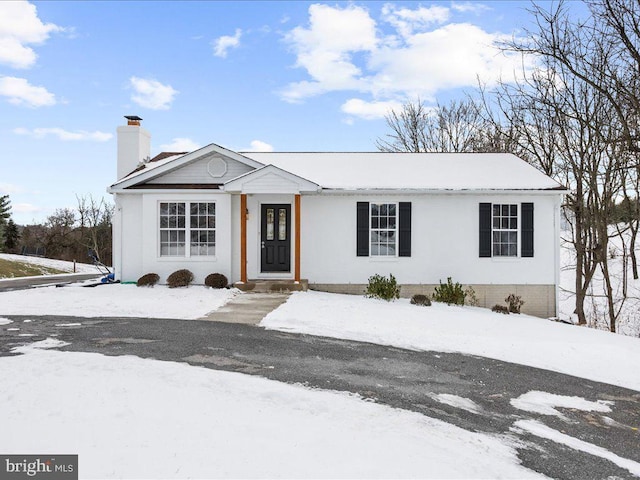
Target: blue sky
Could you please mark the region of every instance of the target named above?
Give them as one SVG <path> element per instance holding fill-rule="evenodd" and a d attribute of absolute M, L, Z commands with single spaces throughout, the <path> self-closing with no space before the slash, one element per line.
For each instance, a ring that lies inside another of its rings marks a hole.
<path fill-rule="evenodd" d="M 75 207 L 77 195 L 108 196 L 104 189 L 115 180 L 116 127 L 125 123 L 123 115 L 139 115 L 152 135 L 152 154 L 165 150 L 190 150 L 213 142 L 237 150 L 314 151 L 375 151 L 375 140 L 387 132 L 383 114 L 407 100 L 419 97 L 429 104 L 448 99 L 475 85 L 477 75 L 490 84 L 501 74 L 506 77 L 521 66 L 521 59 L 500 54 L 493 46 L 499 40 L 523 35 L 529 21 L 526 2 L 328 2 L 132 2 L 12 2 L 0 2 L 0 142 L 3 152 L 0 161 L 0 193 L 10 194 L 15 222 L 25 224 L 42 221 L 57 208 Z"/>

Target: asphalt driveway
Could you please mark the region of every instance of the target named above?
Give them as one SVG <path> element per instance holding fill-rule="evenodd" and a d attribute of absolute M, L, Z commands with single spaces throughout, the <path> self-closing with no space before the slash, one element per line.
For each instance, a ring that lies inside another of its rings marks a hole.
<path fill-rule="evenodd" d="M 289 383 L 299 383 L 310 387 L 351 392 L 382 404 L 422 413 L 473 431 L 512 435 L 523 442 L 518 454 L 524 466 L 553 478 L 572 479 L 635 478 L 630 472 L 603 458 L 578 451 L 555 442 L 513 430 L 514 422 L 521 419 L 534 419 L 557 431 L 605 449 L 623 458 L 640 463 L 640 392 L 529 367 L 468 355 L 432 352 L 418 352 L 358 342 L 265 330 L 254 326 L 203 321 L 154 319 L 9 316 L 15 323 L 0 326 L 0 356 L 10 355 L 13 347 L 52 336 L 71 344 L 61 350 L 103 353 L 107 355 L 133 355 L 161 360 L 185 362 L 202 367 L 251 374 Z M 510 400 L 533 390 L 597 400 L 613 400 L 612 412 L 603 414 L 562 408 L 565 419 L 522 411 L 512 407 Z M 472 400 L 482 408 L 476 413 L 437 401 L 437 394 L 450 394 Z"/>

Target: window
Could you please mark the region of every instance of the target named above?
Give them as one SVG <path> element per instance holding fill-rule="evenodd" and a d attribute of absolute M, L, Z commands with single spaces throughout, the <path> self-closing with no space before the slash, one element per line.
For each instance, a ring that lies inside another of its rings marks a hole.
<path fill-rule="evenodd" d="M 397 230 L 396 215 L 396 204 L 388 203 L 370 203 L 370 251 L 372 256 L 396 256 L 396 251 Z"/>
<path fill-rule="evenodd" d="M 215 203 L 199 202 L 161 202 L 159 208 L 160 244 L 160 256 L 170 257 L 199 256 L 215 256 Z M 189 239 L 189 249 L 186 249 L 186 239 Z M 189 215 L 185 214 L 188 210 Z"/>
<path fill-rule="evenodd" d="M 516 257 L 518 249 L 518 206 L 515 204 L 492 204 L 492 248 L 493 256 L 499 256 Z"/>

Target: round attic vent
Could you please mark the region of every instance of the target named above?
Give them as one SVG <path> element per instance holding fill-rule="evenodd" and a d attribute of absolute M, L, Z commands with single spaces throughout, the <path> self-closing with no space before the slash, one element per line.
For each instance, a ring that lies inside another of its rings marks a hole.
<path fill-rule="evenodd" d="M 217 178 L 224 176 L 227 171 L 227 163 L 222 158 L 216 157 L 209 161 L 207 168 L 208 172 L 212 177 Z"/>

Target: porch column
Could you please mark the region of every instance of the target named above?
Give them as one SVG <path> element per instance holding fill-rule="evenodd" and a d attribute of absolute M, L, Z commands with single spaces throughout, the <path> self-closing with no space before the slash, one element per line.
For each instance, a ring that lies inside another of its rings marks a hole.
<path fill-rule="evenodd" d="M 301 279 L 300 270 L 300 251 L 301 247 L 300 240 L 301 236 L 300 232 L 301 216 L 300 208 L 301 202 L 301 195 L 296 193 L 295 198 L 295 261 L 294 280 L 299 283 Z"/>
<path fill-rule="evenodd" d="M 247 284 L 247 254 L 246 235 L 247 213 L 247 194 L 241 194 L 240 199 L 240 243 L 241 241 L 240 250 L 240 281 Z"/>

